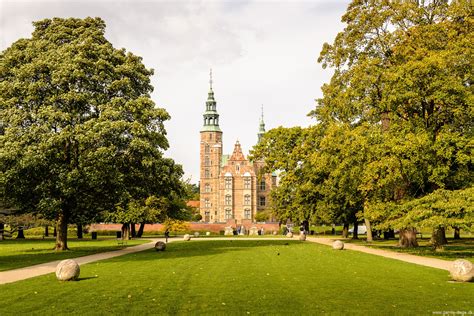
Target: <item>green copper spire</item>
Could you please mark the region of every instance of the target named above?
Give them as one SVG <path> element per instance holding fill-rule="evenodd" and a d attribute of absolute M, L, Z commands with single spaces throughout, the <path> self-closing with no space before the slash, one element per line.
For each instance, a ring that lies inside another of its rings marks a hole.
<path fill-rule="evenodd" d="M 262 137 L 265 132 L 264 114 L 263 113 L 263 104 L 261 107 L 261 115 L 259 127 L 258 137 L 258 141 L 259 143 Z"/>
<path fill-rule="evenodd" d="M 210 71 L 210 82 L 209 80 L 210 88 L 208 94 L 208 98 L 206 102 L 206 110 L 203 115 L 204 121 L 204 125 L 201 131 L 217 131 L 221 132 L 218 121 L 219 121 L 219 115 L 217 111 L 216 110 L 216 102 L 214 98 L 214 93 L 212 87 L 212 68 Z"/>

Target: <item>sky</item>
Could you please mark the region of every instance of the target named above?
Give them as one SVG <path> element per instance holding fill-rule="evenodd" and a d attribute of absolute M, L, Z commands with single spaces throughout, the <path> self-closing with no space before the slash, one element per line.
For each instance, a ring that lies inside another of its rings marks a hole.
<path fill-rule="evenodd" d="M 320 87 L 331 78 L 333 69 L 323 69 L 317 60 L 323 44 L 327 42 L 332 43 L 337 33 L 344 29 L 341 19 L 350 0 L 274 1 L 252 0 L 214 1 L 100 0 L 0 0 L 0 51 L 4 50 L 20 38 L 30 38 L 33 30 L 32 21 L 55 17 L 100 17 L 106 21 L 106 38 L 117 48 L 123 48 L 143 58 L 144 66 L 156 70 L 151 82 L 155 88 L 152 97 L 157 106 L 165 108 L 172 117 L 165 124 L 170 147 L 165 154 L 184 166 L 185 178 L 196 184 L 199 180 L 199 153 L 200 133 L 203 123 L 202 117 L 209 88 L 209 69 L 213 71 L 213 88 L 220 117 L 219 124 L 223 133 L 224 153 L 231 153 L 237 139 L 241 144 L 246 155 L 256 142 L 262 105 L 267 130 L 277 127 L 308 126 L 316 122 L 306 115 L 315 108 L 316 100 L 322 96 Z"/>

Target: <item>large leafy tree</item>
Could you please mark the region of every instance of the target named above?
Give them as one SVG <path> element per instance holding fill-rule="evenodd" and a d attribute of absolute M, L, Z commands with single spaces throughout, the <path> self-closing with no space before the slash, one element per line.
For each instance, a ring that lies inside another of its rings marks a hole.
<path fill-rule="evenodd" d="M 105 37 L 105 22 L 99 18 L 65 19 L 55 18 L 34 22 L 35 29 L 31 38 L 17 41 L 0 54 L 0 111 L 1 123 L 0 150 L 1 183 L 7 199 L 23 211 L 40 213 L 47 218 L 56 219 L 58 226 L 56 249 L 67 250 L 67 224 L 79 218 L 93 218 L 99 211 L 115 209 L 117 204 L 123 204 L 134 198 L 144 198 L 161 193 L 165 183 L 162 171 L 173 172 L 162 157 L 162 151 L 168 147 L 163 122 L 170 117 L 164 109 L 156 108 L 150 97 L 151 90 L 150 77 L 154 71 L 145 68 L 140 58 L 122 49 L 115 49 Z"/>
<path fill-rule="evenodd" d="M 336 67 L 335 73 L 330 83 L 323 86 L 324 95 L 315 111 L 310 114 L 324 122 L 337 122 L 353 127 L 365 122 L 375 126 L 380 124 L 384 135 L 369 157 L 368 163 L 361 188 L 368 199 L 366 204 L 371 211 L 364 214 L 382 222 L 396 224 L 401 229 L 402 245 L 416 245 L 413 227 L 418 225 L 416 221 L 388 221 L 388 217 L 382 218 L 374 205 L 393 203 L 404 204 L 411 200 L 420 198 L 438 189 L 459 190 L 473 186 L 472 152 L 474 101 L 472 84 L 473 80 L 474 36 L 472 8 L 467 1 L 384 1 L 355 0 L 349 6 L 343 20 L 348 26 L 338 34 L 333 44 L 325 44 L 319 60 L 326 66 Z M 436 236 L 438 230 L 444 230 L 448 221 L 431 221 Z M 403 217 L 410 216 L 411 208 L 407 207 L 404 212 L 396 212 Z"/>

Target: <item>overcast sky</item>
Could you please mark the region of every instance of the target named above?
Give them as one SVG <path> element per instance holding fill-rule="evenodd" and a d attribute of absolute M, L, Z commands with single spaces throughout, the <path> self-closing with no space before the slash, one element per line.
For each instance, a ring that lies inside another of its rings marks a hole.
<path fill-rule="evenodd" d="M 336 34 L 345 27 L 340 21 L 350 0 L 276 1 L 162 1 L 140 0 L 131 1 L 85 0 L 72 1 L 14 0 L 0 0 L 0 50 L 4 50 L 18 39 L 30 37 L 33 30 L 32 21 L 54 17 L 102 17 L 106 23 L 106 38 L 117 48 L 124 48 L 142 57 L 146 67 L 156 69 L 152 82 L 155 89 L 152 97 L 158 106 L 163 107 L 170 113 L 172 118 L 166 125 L 170 147 L 166 155 L 183 165 L 186 175 L 194 183 L 199 182 L 199 133 L 203 122 L 202 117 L 209 87 L 209 68 L 213 68 L 213 84 L 224 142 L 224 153 L 230 153 L 237 139 L 241 142 L 245 155 L 256 142 L 262 103 L 267 130 L 276 127 L 308 126 L 314 122 L 306 116 L 315 106 L 315 100 L 321 96 L 320 86 L 329 80 L 333 70 L 323 70 L 316 60 L 324 42 L 332 42 Z"/>

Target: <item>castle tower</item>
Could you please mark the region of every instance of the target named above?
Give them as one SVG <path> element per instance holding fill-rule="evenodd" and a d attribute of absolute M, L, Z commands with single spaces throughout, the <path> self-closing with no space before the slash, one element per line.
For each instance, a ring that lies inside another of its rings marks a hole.
<path fill-rule="evenodd" d="M 262 104 L 261 111 L 261 115 L 259 127 L 258 138 L 258 142 L 260 142 L 262 137 L 265 132 L 265 127 L 263 111 L 263 106 Z"/>
<path fill-rule="evenodd" d="M 216 102 L 214 98 L 214 93 L 212 87 L 212 68 L 210 74 L 210 89 L 208 93 L 208 98 L 206 102 L 206 109 L 203 115 L 204 123 L 203 127 L 200 132 L 201 137 L 200 148 L 200 209 L 203 210 L 203 220 L 207 222 L 212 222 L 217 221 L 219 208 L 219 177 L 221 165 L 222 153 L 222 132 L 219 126 L 219 115 L 216 109 Z"/>

